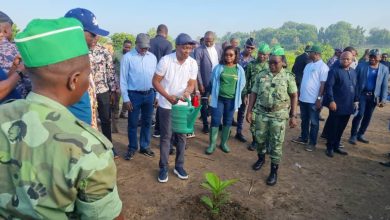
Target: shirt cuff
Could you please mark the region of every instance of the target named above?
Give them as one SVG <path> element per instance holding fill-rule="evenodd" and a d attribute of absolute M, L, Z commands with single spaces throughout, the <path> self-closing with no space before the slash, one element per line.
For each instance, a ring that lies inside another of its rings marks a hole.
<path fill-rule="evenodd" d="M 119 216 L 121 212 L 122 208 L 122 203 L 119 196 L 116 185 L 111 192 L 101 199 L 91 203 L 82 201 L 77 198 L 76 203 L 76 211 L 79 215 L 81 219 L 113 219 Z"/>

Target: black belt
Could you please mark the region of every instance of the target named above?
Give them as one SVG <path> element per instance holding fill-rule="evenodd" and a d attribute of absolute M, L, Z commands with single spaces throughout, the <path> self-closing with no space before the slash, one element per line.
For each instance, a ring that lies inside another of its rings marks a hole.
<path fill-rule="evenodd" d="M 269 112 L 267 113 L 271 112 L 275 112 L 283 109 L 287 109 L 288 106 L 284 106 L 282 105 L 280 106 L 276 106 L 270 107 L 260 106 L 261 110 L 265 111 L 263 112 Z"/>
<path fill-rule="evenodd" d="M 138 93 L 139 94 L 143 95 L 147 95 L 155 91 L 153 90 L 155 89 L 152 89 L 144 91 L 132 90 L 128 90 L 128 92 Z"/>

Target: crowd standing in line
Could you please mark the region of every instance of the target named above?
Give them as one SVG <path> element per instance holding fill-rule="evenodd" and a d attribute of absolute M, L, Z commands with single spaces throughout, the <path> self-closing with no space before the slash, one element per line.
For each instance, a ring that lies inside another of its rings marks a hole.
<path fill-rule="evenodd" d="M 243 143 L 247 142 L 243 132 L 244 118 L 249 123 L 252 137 L 248 150 L 257 152 L 258 159 L 252 166 L 253 170 L 260 170 L 266 161 L 266 154 L 270 155 L 270 172 L 265 184 L 276 185 L 287 123 L 292 129 L 298 125 L 298 98 L 301 118 L 301 133 L 293 142 L 304 144 L 307 151 L 316 151 L 321 109 L 326 106 L 330 112 L 320 137 L 327 139 L 325 155 L 332 158 L 335 153 L 344 156 L 348 155 L 340 139 L 352 114 L 353 116 L 349 144 L 369 143 L 368 139 L 364 136 L 376 107 L 383 108 L 388 97 L 389 57 L 378 49 L 368 49 L 358 62 L 356 49 L 349 47 L 342 49 L 336 48 L 333 56 L 326 64 L 322 59 L 322 47 L 316 44 L 306 47 L 304 53 L 297 57 L 290 73 L 288 69 L 284 48 L 277 44 L 271 49 L 268 44 L 249 38 L 240 50 L 238 38 L 232 38 L 221 45 L 217 44 L 215 32 L 207 31 L 199 44 L 187 34 L 181 33 L 175 39 L 175 51 L 168 39 L 168 26 L 159 24 L 155 39 L 144 33 L 138 34 L 134 43 L 129 40 L 124 40 L 122 50 L 114 54 L 98 43 L 99 36 L 107 36 L 109 32 L 99 27 L 96 17 L 91 11 L 83 8 L 76 8 L 68 11 L 61 19 L 33 19 L 12 43 L 12 19 L 0 10 L 0 143 L 0 216 L 6 218 L 92 218 L 124 218 L 121 213 L 122 203 L 117 192 L 115 159 L 120 157 L 112 144 L 112 133 L 117 132 L 115 119 L 127 118 L 128 150 L 124 156 L 125 160 L 131 160 L 137 151 L 148 157 L 154 157 L 155 153 L 150 149 L 151 137 L 160 138 L 159 148 L 160 152 L 158 182 L 166 183 L 169 176 L 169 155 L 175 155 L 175 163 L 172 171 L 179 179 L 186 180 L 190 177 L 185 167 L 186 139 L 195 135 L 172 132 L 172 107 L 196 96 L 200 96 L 202 105 L 201 116 L 203 133 L 209 134 L 209 144 L 204 153 L 212 157 L 217 147 L 218 134 L 221 130 L 220 149 L 226 153 L 232 152 L 228 142 L 233 124 L 237 126 L 235 138 Z M 153 113 L 156 108 L 156 124 L 152 133 Z M 390 167 L 390 162 L 380 162 L 382 166 Z M 120 112 L 120 103 L 121 98 L 124 103 Z M 233 120 L 237 111 L 237 123 Z M 102 134 L 98 129 L 98 120 Z"/>

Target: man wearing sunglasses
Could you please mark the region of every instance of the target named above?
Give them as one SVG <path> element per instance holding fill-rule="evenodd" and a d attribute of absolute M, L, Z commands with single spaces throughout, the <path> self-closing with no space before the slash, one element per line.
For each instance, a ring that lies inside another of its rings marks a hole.
<path fill-rule="evenodd" d="M 114 93 L 119 93 L 120 90 L 115 78 L 113 59 L 109 51 L 97 42 L 99 36 L 107 36 L 109 32 L 100 28 L 94 14 L 89 10 L 81 8 L 77 8 L 69 10 L 65 15 L 65 17 L 71 17 L 75 18 L 81 22 L 84 28 L 84 33 L 87 44 L 89 48 L 89 56 L 92 76 L 94 85 L 96 89 L 95 90 L 97 105 L 102 132 L 106 138 L 112 141 L 111 130 L 111 108 L 110 104 L 111 100 L 115 98 Z M 90 111 L 91 117 L 94 111 L 93 106 L 88 108 L 90 98 L 94 99 L 93 95 L 88 96 L 84 94 L 81 100 L 75 105 L 82 105 L 82 108 L 78 108 L 77 114 L 73 110 L 74 115 L 81 114 L 85 114 L 84 111 Z M 115 157 L 117 156 L 114 150 Z"/>
<path fill-rule="evenodd" d="M 271 186 L 276 184 L 277 180 L 277 172 L 281 159 L 287 119 L 289 122 L 290 129 L 296 127 L 297 123 L 296 119 L 297 97 L 297 86 L 293 74 L 283 68 L 282 56 L 284 55 L 284 49 L 279 46 L 275 46 L 271 53 L 269 60 L 269 71 L 263 71 L 257 76 L 250 95 L 246 119 L 248 123 L 255 122 L 255 135 L 258 155 L 258 159 L 252 167 L 255 170 L 259 170 L 265 162 L 265 155 L 267 145 L 271 148 L 270 156 L 271 160 L 271 171 L 266 183 Z"/>

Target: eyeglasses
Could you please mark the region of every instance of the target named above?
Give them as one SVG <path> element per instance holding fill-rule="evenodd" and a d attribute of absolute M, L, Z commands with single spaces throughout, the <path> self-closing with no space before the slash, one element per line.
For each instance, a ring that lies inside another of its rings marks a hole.
<path fill-rule="evenodd" d="M 267 62 L 270 64 L 268 65 L 276 65 L 280 63 L 279 61 L 271 60 Z"/>
<path fill-rule="evenodd" d="M 236 55 L 232 53 L 231 53 L 227 53 L 226 52 L 225 57 L 232 57 Z"/>

